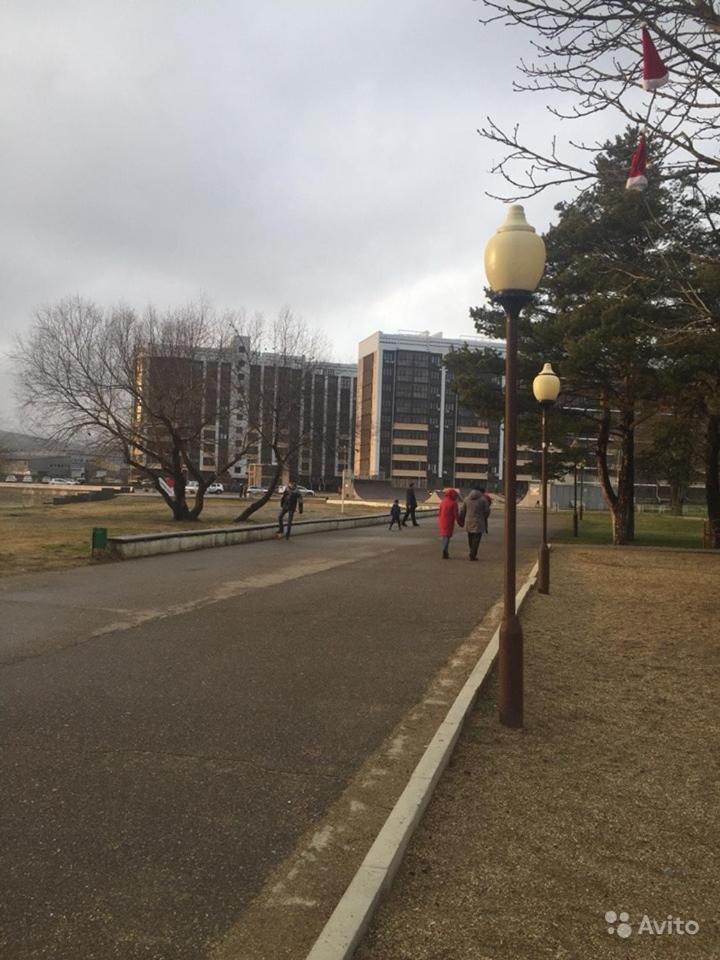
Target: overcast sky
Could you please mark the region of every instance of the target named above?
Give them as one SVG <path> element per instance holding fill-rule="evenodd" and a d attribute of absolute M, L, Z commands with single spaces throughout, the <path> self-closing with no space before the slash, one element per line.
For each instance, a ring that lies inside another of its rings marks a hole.
<path fill-rule="evenodd" d="M 29 329 L 34 308 L 75 292 L 103 304 L 174 305 L 203 295 L 219 307 L 274 313 L 285 304 L 327 333 L 336 360 L 355 361 L 358 341 L 375 330 L 427 329 L 455 336 L 473 333 L 467 309 L 482 300 L 484 243 L 504 217 L 502 205 L 484 194 L 503 185 L 488 174 L 496 153 L 475 132 L 487 114 L 547 135 L 552 126 L 538 99 L 510 93 L 516 59 L 532 52 L 520 32 L 478 24 L 482 3 L 464 0 L 4 0 L 0 6 L 0 117 L 2 123 L 0 237 L 1 352 L 6 353 L 16 333 Z M 10 398 L 8 360 L 0 366 L 0 426 L 16 426 Z M 527 219 L 543 230 L 551 219 L 551 197 L 526 202 Z"/>

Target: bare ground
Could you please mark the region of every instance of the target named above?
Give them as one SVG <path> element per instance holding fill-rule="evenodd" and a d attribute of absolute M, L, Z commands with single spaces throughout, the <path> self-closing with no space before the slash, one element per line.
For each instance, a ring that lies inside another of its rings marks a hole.
<path fill-rule="evenodd" d="M 562 546 L 553 551 L 551 596 L 531 595 L 522 613 L 526 646 L 526 727 L 522 733 L 498 726 L 492 687 L 477 705 L 388 897 L 355 960 L 602 960 L 606 958 L 720 958 L 718 854 L 720 846 L 718 669 L 720 665 L 720 556 L 661 551 Z M 623 939 L 605 918 L 607 911 L 627 911 L 632 934 Z M 660 924 L 672 916 L 674 933 L 639 932 L 644 915 Z M 696 934 L 677 933 L 676 918 L 700 925 Z"/>
<path fill-rule="evenodd" d="M 52 505 L 52 490 L 42 489 L 31 490 L 13 484 L 14 490 L 0 489 L 0 577 L 87 564 L 91 563 L 91 539 L 93 527 L 106 527 L 109 536 L 155 532 L 173 532 L 185 529 L 197 530 L 206 527 L 234 525 L 234 519 L 248 505 L 249 501 L 228 497 L 207 498 L 200 518 L 195 521 L 175 521 L 159 495 L 121 495 L 112 500 Z M 316 518 L 340 515 L 340 501 L 306 498 L 303 518 Z M 279 507 L 278 499 L 274 499 L 253 515 L 249 524 L 275 522 Z M 364 504 L 348 503 L 345 507 L 346 513 L 383 513 L 382 508 L 369 508 Z"/>

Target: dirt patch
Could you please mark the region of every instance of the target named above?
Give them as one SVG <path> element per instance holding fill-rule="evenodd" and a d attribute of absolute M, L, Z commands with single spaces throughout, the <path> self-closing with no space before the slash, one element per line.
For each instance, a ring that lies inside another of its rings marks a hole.
<path fill-rule="evenodd" d="M 531 595 L 523 611 L 526 646 L 526 728 L 518 733 L 498 726 L 492 688 L 471 718 L 386 901 L 355 960 L 544 960 L 625 958 L 720 958 L 717 852 L 720 847 L 718 812 L 718 668 L 720 664 L 718 581 L 720 557 L 653 551 L 616 552 L 565 546 L 553 551 L 551 596 Z M 628 929 L 605 919 L 607 911 L 629 913 Z M 698 933 L 679 933 L 676 920 L 697 922 Z M 666 926 L 648 933 L 644 918 Z"/>

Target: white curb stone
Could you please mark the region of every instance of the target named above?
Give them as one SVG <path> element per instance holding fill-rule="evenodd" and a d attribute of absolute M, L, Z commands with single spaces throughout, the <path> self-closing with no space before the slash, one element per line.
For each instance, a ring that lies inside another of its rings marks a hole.
<path fill-rule="evenodd" d="M 464 721 L 472 706 L 497 657 L 500 632 L 498 628 L 413 772 L 409 781 L 355 875 L 305 960 L 350 960 L 373 916 L 381 897 L 393 880 L 412 835 L 431 799 L 434 789 L 446 766 L 461 732 Z M 538 575 L 536 563 L 515 598 L 518 611 Z"/>

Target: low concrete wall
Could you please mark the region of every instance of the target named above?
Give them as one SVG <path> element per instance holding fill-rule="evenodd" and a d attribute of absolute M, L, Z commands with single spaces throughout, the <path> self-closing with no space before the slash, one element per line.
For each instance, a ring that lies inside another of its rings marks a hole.
<path fill-rule="evenodd" d="M 128 559 L 217 547 L 273 539 L 278 529 L 276 522 L 248 527 L 235 527 L 194 530 L 165 533 L 109 537 L 107 543 L 108 552 L 116 559 Z M 292 528 L 292 537 L 332 530 L 389 524 L 389 515 L 384 513 L 363 516 L 324 518 L 294 521 Z M 437 509 L 417 510 L 417 517 L 438 515 Z"/>

